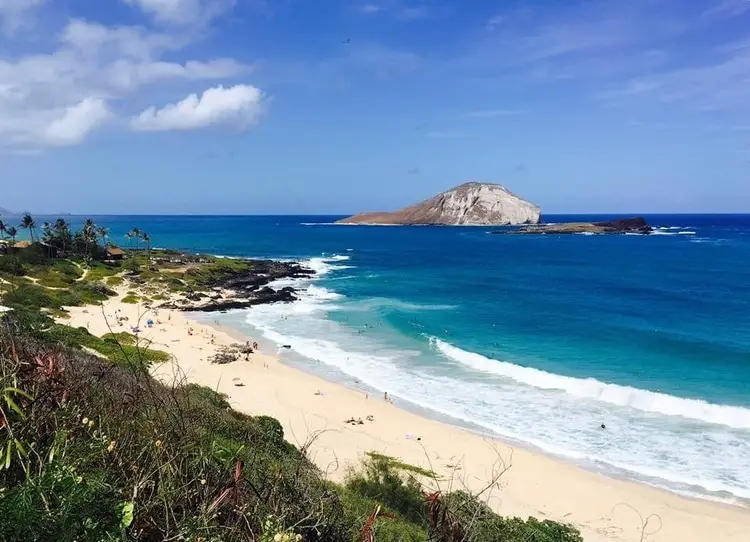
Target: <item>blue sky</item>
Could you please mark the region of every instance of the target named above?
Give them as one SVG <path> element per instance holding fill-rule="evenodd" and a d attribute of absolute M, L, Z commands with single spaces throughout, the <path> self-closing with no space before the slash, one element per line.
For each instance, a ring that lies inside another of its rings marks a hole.
<path fill-rule="evenodd" d="M 750 0 L 439 1 L 435 0 L 0 0 L 0 206 L 44 213 L 337 213 L 394 208 L 471 179 L 499 182 L 541 206 L 544 212 L 750 212 Z"/>

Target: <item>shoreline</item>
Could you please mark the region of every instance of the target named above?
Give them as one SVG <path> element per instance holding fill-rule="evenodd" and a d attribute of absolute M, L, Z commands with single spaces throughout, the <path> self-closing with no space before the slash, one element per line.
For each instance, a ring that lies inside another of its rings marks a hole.
<path fill-rule="evenodd" d="M 700 502 L 710 502 L 750 512 L 750 500 L 731 494 L 730 498 L 700 493 L 699 488 L 691 492 L 688 488 L 684 492 L 648 480 L 646 476 L 642 479 L 637 478 L 631 471 L 608 464 L 598 468 L 596 462 L 555 453 L 529 442 L 495 433 L 469 421 L 452 416 L 397 396 L 392 396 L 397 400 L 393 404 L 396 408 L 424 419 L 433 421 L 468 432 L 477 436 L 490 438 L 510 447 L 522 448 L 530 453 L 540 455 L 592 473 L 623 482 L 647 486 L 670 495 Z M 280 356 L 278 351 L 274 355 L 281 364 L 309 376 L 352 391 L 377 395 L 384 392 L 362 382 L 338 368 L 332 368 L 319 361 L 315 362 L 327 367 L 328 371 L 317 371 L 311 366 L 302 362 L 286 360 Z M 209 323 L 199 320 L 194 320 L 215 329 L 220 330 L 240 341 L 245 341 L 250 335 L 225 323 Z"/>
<path fill-rule="evenodd" d="M 118 296 L 98 307 L 70 307 L 69 325 L 86 327 L 99 336 L 109 331 L 106 320 L 118 311 L 130 318 L 129 325 L 147 314 L 157 318 L 156 327 L 143 329 L 142 339 L 173 355 L 173 361 L 153 367 L 152 374 L 166 383 L 188 381 L 210 387 L 228 395 L 232 407 L 249 414 L 274 416 L 282 424 L 288 441 L 307 450 L 312 460 L 334 481 L 342 480 L 348 467 L 358 464 L 367 452 L 375 451 L 436 472 L 443 488 L 465 486 L 475 492 L 490 485 L 485 494 L 489 505 L 503 515 L 549 519 L 570 523 L 580 529 L 585 541 L 639 541 L 645 519 L 655 513 L 661 520 L 661 529 L 643 539 L 658 542 L 741 541 L 750 530 L 750 511 L 746 507 L 679 495 L 645 483 L 614 478 L 523 446 L 508 443 L 504 439 L 420 415 L 371 395 L 283 363 L 267 346 L 272 343 L 262 339 L 260 352 L 226 365 L 212 365 L 206 360 L 221 347 L 235 342 L 246 334 L 229 326 L 194 320 L 179 311 L 155 308 L 148 312 L 140 305 L 125 305 Z M 659 527 L 659 520 L 652 516 L 645 532 L 650 533 Z M 362 425 L 344 423 L 348 418 L 363 419 Z M 510 464 L 509 468 L 498 481 L 497 475 Z M 113 331 L 127 330 L 113 326 Z"/>

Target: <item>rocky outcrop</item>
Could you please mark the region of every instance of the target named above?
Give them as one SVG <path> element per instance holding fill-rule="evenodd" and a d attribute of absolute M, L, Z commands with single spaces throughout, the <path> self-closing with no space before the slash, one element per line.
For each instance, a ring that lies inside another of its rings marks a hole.
<path fill-rule="evenodd" d="M 395 212 L 379 212 L 359 214 L 337 221 L 341 224 L 387 224 L 410 225 L 502 225 L 535 224 L 539 221 L 540 211 L 539 207 L 517 196 L 501 185 L 486 183 L 468 182 L 419 203 Z"/>
<path fill-rule="evenodd" d="M 295 289 L 288 286 L 277 290 L 269 286 L 271 282 L 281 279 L 309 278 L 315 275 L 314 271 L 294 262 L 284 262 L 268 260 L 245 260 L 253 264 L 245 269 L 206 278 L 201 285 L 204 290 L 187 292 L 182 298 L 159 305 L 163 308 L 201 312 L 216 312 L 247 308 L 255 305 L 282 302 L 292 302 L 296 300 Z"/>
<path fill-rule="evenodd" d="M 546 224 L 540 225 L 525 226 L 518 229 L 512 233 L 529 234 L 573 234 L 577 233 L 588 234 L 623 234 L 627 233 L 648 234 L 652 232 L 652 228 L 643 217 L 635 217 L 633 218 L 621 219 L 608 221 L 587 223 L 583 222 L 577 223 Z"/>

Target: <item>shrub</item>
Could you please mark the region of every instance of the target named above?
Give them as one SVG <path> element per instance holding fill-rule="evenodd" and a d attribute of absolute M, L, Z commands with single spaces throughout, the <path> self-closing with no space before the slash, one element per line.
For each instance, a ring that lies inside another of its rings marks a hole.
<path fill-rule="evenodd" d="M 318 470 L 293 446 L 284 440 L 277 422 L 241 414 L 226 407 L 214 391 L 195 386 L 169 389 L 151 379 L 145 371 L 129 371 L 80 352 L 49 349 L 48 343 L 13 336 L 0 329 L 0 388 L 12 384 L 36 400 L 17 400 L 23 416 L 11 412 L 8 417 L 14 436 L 34 453 L 12 458 L 9 468 L 0 470 L 0 482 L 3 513 L 0 518 L 0 540 L 198 540 L 242 541 L 259 539 L 269 514 L 309 542 L 341 542 L 348 541 L 346 519 L 337 490 L 322 479 Z M 85 338 L 85 330 L 67 331 L 69 337 Z"/>
<path fill-rule="evenodd" d="M 0 274 L 7 274 L 13 276 L 21 276 L 25 274 L 24 268 L 20 261 L 16 256 L 12 255 L 0 256 Z"/>
<path fill-rule="evenodd" d="M 106 284 L 110 286 L 119 286 L 123 284 L 124 280 L 122 277 L 118 276 L 111 276 L 106 278 Z"/>

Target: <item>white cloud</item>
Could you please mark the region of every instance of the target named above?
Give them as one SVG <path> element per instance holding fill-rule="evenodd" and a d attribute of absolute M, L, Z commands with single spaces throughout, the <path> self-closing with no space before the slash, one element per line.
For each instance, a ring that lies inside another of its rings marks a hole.
<path fill-rule="evenodd" d="M 117 103 L 117 110 L 127 110 L 129 102 L 135 98 L 144 99 L 141 95 L 158 83 L 160 93 L 169 92 L 172 84 L 176 92 L 186 82 L 204 80 L 225 80 L 250 72 L 250 66 L 229 58 L 174 61 L 174 57 L 195 40 L 189 32 L 156 32 L 135 26 L 108 26 L 74 18 L 62 28 L 52 49 L 41 53 L 28 53 L 10 57 L 0 49 L 0 151 L 27 152 L 47 147 L 81 143 L 100 122 L 108 103 Z M 77 132 L 72 126 L 84 126 L 87 118 L 98 120 L 87 129 L 79 128 Z M 76 118 L 75 114 L 81 114 L 86 118 Z"/>
<path fill-rule="evenodd" d="M 374 4 L 365 4 L 359 7 L 359 11 L 365 14 L 369 14 L 376 13 L 381 11 L 385 8 L 384 7 Z"/>
<path fill-rule="evenodd" d="M 159 22 L 179 25 L 204 24 L 224 12 L 232 8 L 235 2 L 234 0 L 124 0 L 127 4 L 136 6 L 146 13 L 152 16 Z"/>
<path fill-rule="evenodd" d="M 234 126 L 242 129 L 258 121 L 264 110 L 264 97 L 260 89 L 249 85 L 238 85 L 228 88 L 220 86 L 206 90 L 200 98 L 197 94 L 191 94 L 181 101 L 173 104 L 169 104 L 160 109 L 152 106 L 130 121 L 132 128 L 137 131 L 194 130 L 216 125 Z"/>
<path fill-rule="evenodd" d="M 0 0 L 0 29 L 6 34 L 12 34 L 21 28 L 28 25 L 33 18 L 35 10 L 41 6 L 45 0 Z"/>
<path fill-rule="evenodd" d="M 44 131 L 44 137 L 49 144 L 55 146 L 68 146 L 80 144 L 90 132 L 97 128 L 113 115 L 110 111 L 105 101 L 99 98 L 88 97 L 77 104 L 66 109 L 63 115 L 49 124 Z"/>
<path fill-rule="evenodd" d="M 420 2 L 410 3 L 405 0 L 381 0 L 377 3 L 367 3 L 356 6 L 356 10 L 363 14 L 367 15 L 382 14 L 387 13 L 399 20 L 406 22 L 424 19 L 443 12 L 444 10 L 429 6 Z"/>
<path fill-rule="evenodd" d="M 703 17 L 716 18 L 720 18 L 731 17 L 741 15 L 750 10 L 750 0 L 722 0 L 703 12 Z"/>

